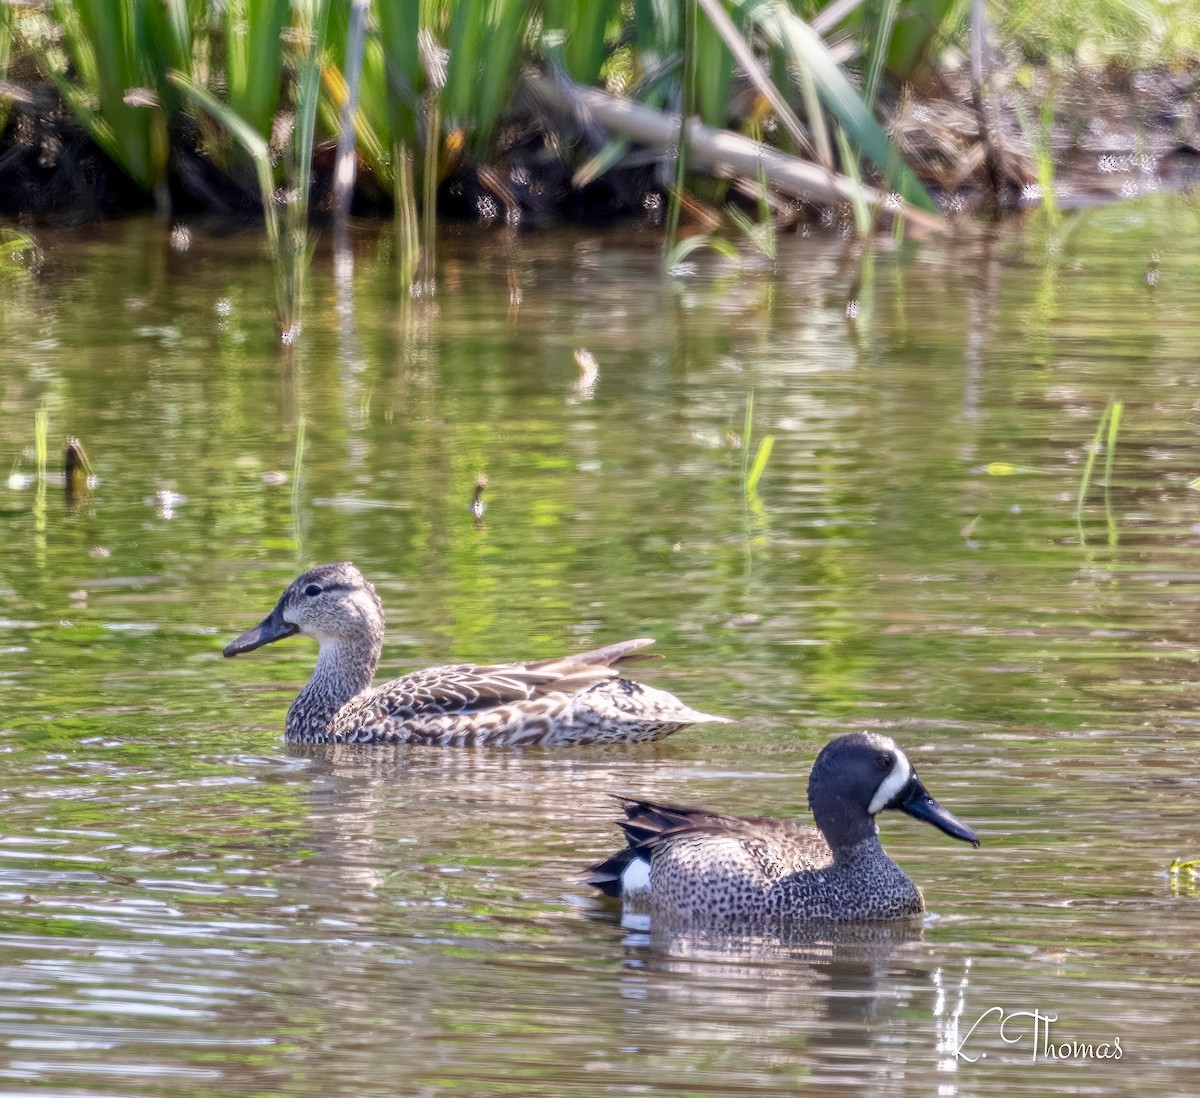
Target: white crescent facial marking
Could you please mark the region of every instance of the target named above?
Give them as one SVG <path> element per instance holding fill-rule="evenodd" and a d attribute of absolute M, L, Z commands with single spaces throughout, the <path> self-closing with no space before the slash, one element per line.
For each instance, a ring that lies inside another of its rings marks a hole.
<path fill-rule="evenodd" d="M 628 863 L 621 876 L 621 887 L 622 895 L 650 889 L 650 864 L 645 860 L 639 857 L 635 857 Z"/>
<path fill-rule="evenodd" d="M 868 813 L 873 816 L 882 810 L 908 782 L 911 776 L 911 767 L 903 752 L 895 748 L 896 763 L 892 770 L 883 780 L 878 787 L 868 807 Z"/>

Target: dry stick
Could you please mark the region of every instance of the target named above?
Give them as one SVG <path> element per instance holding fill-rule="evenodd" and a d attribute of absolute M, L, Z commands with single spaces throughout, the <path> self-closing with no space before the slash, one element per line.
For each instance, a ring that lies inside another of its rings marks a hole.
<path fill-rule="evenodd" d="M 985 0 L 972 0 L 970 42 L 970 61 L 973 107 L 976 117 L 987 171 L 991 185 L 994 204 L 999 205 L 1002 171 L 998 150 L 993 139 L 992 129 L 985 99 L 985 87 L 988 77 L 985 64 L 987 29 Z"/>
<path fill-rule="evenodd" d="M 810 152 L 814 150 L 812 142 L 794 112 L 749 48 L 722 4 L 717 0 L 696 0 L 737 61 L 746 71 L 755 87 L 771 106 L 800 149 Z M 826 167 L 832 167 L 832 157 L 827 160 L 822 159 Z"/>
<path fill-rule="evenodd" d="M 366 27 L 369 9 L 369 0 L 351 0 L 345 67 L 346 98 L 342 105 L 333 184 L 333 213 L 335 225 L 344 228 L 348 219 L 356 176 L 355 133 L 355 120 L 362 69 Z"/>
<path fill-rule="evenodd" d="M 768 183 L 784 194 L 819 202 L 852 202 L 857 197 L 869 205 L 894 214 L 903 214 L 907 228 L 937 233 L 947 228 L 940 218 L 875 188 L 856 183 L 848 177 L 794 157 L 740 135 L 708 126 L 691 118 L 685 124 L 690 166 L 713 173 L 756 178 L 760 170 Z M 672 148 L 680 137 L 680 117 L 590 88 L 529 73 L 525 84 L 536 101 L 545 108 L 585 115 L 615 135 L 635 143 Z"/>

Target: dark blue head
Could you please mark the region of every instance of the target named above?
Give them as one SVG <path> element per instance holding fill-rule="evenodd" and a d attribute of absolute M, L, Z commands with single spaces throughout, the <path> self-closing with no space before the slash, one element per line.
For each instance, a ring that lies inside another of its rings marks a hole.
<path fill-rule="evenodd" d="M 859 732 L 838 737 L 824 747 L 815 761 L 808 783 L 808 799 L 815 821 L 833 850 L 845 850 L 876 834 L 875 815 L 887 809 L 899 810 L 931 824 L 952 837 L 980 845 L 975 833 L 946 810 L 929 794 L 902 750 L 888 737 L 873 733 Z"/>

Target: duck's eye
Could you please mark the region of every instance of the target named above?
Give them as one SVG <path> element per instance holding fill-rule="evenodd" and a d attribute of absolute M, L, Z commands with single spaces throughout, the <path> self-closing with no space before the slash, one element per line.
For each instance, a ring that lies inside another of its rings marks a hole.
<path fill-rule="evenodd" d="M 888 772 L 893 768 L 895 761 L 893 755 L 886 753 L 878 755 L 877 763 L 878 767 L 881 772 Z"/>
<path fill-rule="evenodd" d="M 314 597 L 318 595 L 322 592 L 322 588 L 316 584 L 310 584 L 305 589 L 304 594 L 309 597 Z"/>

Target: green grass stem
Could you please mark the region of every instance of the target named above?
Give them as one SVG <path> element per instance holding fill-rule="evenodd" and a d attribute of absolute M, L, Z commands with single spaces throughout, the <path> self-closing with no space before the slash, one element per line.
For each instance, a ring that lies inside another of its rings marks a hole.
<path fill-rule="evenodd" d="M 1091 484 L 1097 457 L 1103 444 L 1106 448 L 1104 471 L 1104 488 L 1106 513 L 1108 517 L 1110 543 L 1115 543 L 1116 532 L 1112 517 L 1109 495 L 1117 442 L 1123 411 L 1123 402 L 1110 399 L 1101 416 L 1089 445 L 1078 489 L 1075 517 L 1081 544 L 1085 543 L 1082 520 L 1084 503 Z"/>

